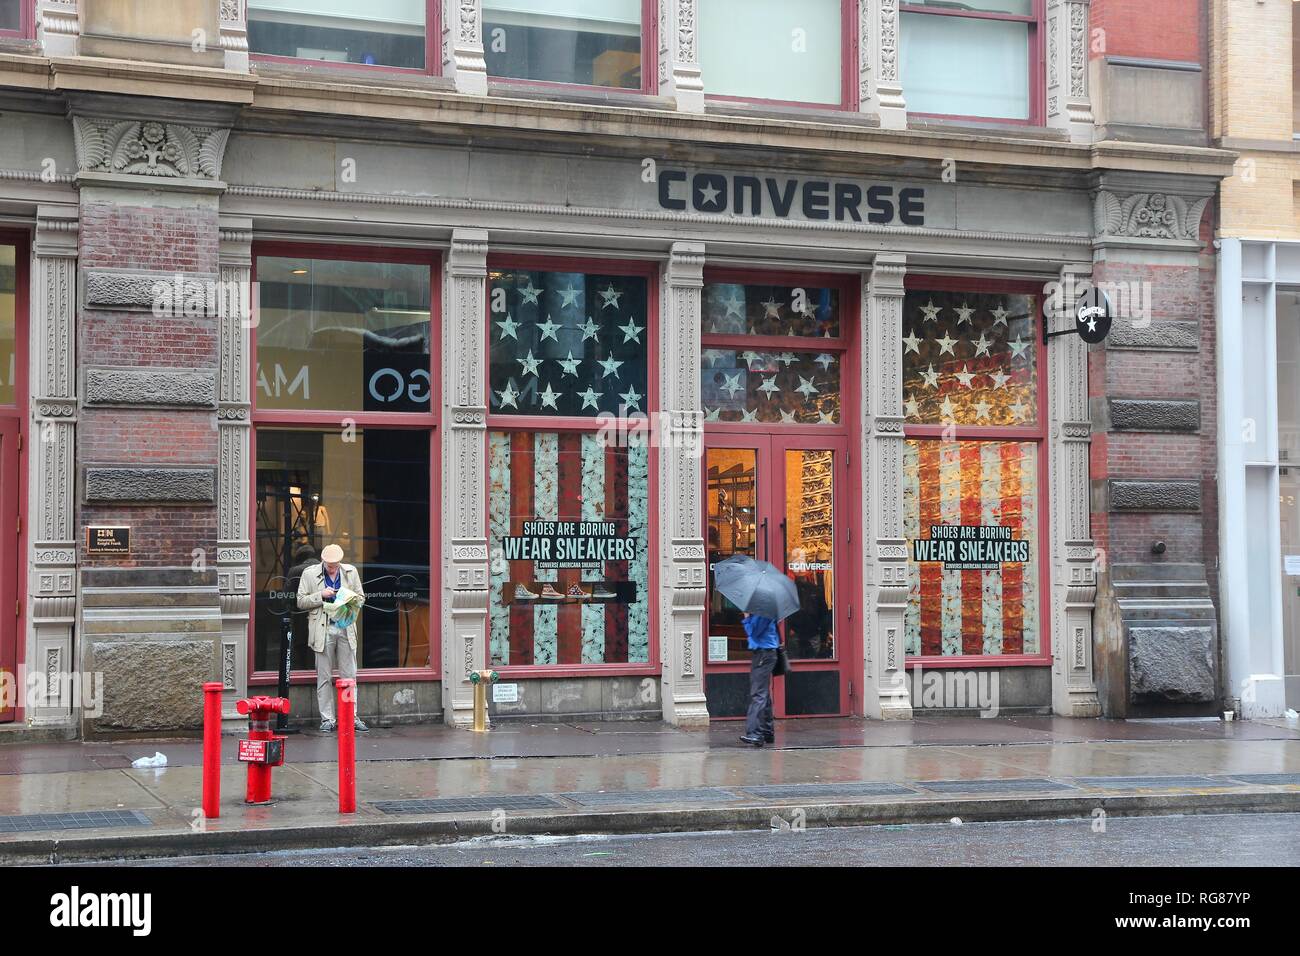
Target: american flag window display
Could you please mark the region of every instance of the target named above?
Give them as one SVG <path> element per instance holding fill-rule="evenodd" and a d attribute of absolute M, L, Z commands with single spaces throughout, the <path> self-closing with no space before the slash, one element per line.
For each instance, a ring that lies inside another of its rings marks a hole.
<path fill-rule="evenodd" d="M 491 270 L 489 276 L 489 411 L 495 415 L 594 417 L 604 413 L 623 416 L 647 412 L 648 287 L 645 277 L 523 270 Z"/>
<path fill-rule="evenodd" d="M 1038 421 L 1036 350 L 1038 298 L 1034 295 L 911 290 L 905 295 L 903 328 L 904 410 L 906 424 L 951 424 L 991 427 L 1033 427 Z"/>
<path fill-rule="evenodd" d="M 727 282 L 705 283 L 702 302 L 701 398 L 706 421 L 742 423 L 840 425 L 843 352 L 839 289 L 808 286 L 739 284 Z M 764 345 L 753 347 L 736 345 L 735 337 L 762 337 Z M 774 337 L 789 343 L 773 348 Z"/>
<path fill-rule="evenodd" d="M 1025 293 L 908 288 L 903 315 L 904 418 L 907 437 L 904 460 L 904 530 L 909 552 L 909 599 L 905 616 L 906 653 L 924 658 L 1034 656 L 1043 653 L 1039 555 L 1041 411 L 1038 373 L 1039 297 Z M 918 559 L 913 542 L 931 540 L 934 527 L 942 526 L 942 534 L 986 538 L 1006 535 L 1026 561 L 998 560 L 972 567 L 960 561 Z"/>

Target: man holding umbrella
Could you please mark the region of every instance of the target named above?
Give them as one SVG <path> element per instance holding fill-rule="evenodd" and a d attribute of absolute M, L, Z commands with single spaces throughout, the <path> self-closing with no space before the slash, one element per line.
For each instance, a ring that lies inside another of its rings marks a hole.
<path fill-rule="evenodd" d="M 747 714 L 746 732 L 740 738 L 744 743 L 758 747 L 774 740 L 774 731 L 771 682 L 774 672 L 784 674 L 789 665 L 777 666 L 783 656 L 776 624 L 799 609 L 797 590 L 793 581 L 773 565 L 742 555 L 735 555 L 714 565 L 714 587 L 744 613 L 744 625 L 751 654 L 751 698 Z"/>

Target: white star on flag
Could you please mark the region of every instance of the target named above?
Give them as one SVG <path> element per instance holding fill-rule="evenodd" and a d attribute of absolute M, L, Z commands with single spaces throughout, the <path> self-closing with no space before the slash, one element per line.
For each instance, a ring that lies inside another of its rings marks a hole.
<path fill-rule="evenodd" d="M 944 337 L 936 340 L 941 349 L 941 355 L 946 353 L 954 355 L 953 346 L 959 341 L 948 337 L 945 331 Z"/>
<path fill-rule="evenodd" d="M 576 377 L 578 367 L 581 363 L 581 359 L 575 359 L 570 349 L 567 359 L 557 360 L 562 369 L 564 374 L 572 375 Z"/>
<path fill-rule="evenodd" d="M 745 303 L 743 299 L 737 296 L 733 289 L 732 296 L 721 303 L 725 308 L 727 316 L 734 315 L 738 317 L 743 317 L 743 311 Z"/>
<path fill-rule="evenodd" d="M 624 406 L 630 409 L 639 409 L 639 402 L 644 397 L 637 393 L 633 385 L 628 392 L 618 395 L 622 401 Z"/>
<path fill-rule="evenodd" d="M 976 311 L 969 307 L 963 302 L 962 306 L 956 309 L 958 316 L 957 321 L 959 325 L 963 322 L 970 323 L 972 314 Z"/>
<path fill-rule="evenodd" d="M 763 392 L 770 394 L 774 392 L 779 392 L 780 388 L 776 384 L 775 376 L 764 380 L 757 390 Z"/>
<path fill-rule="evenodd" d="M 833 356 L 825 353 L 821 353 L 815 358 L 815 363 L 822 365 L 824 371 L 828 371 L 831 364 L 833 364 L 835 360 Z"/>
<path fill-rule="evenodd" d="M 718 421 L 719 419 L 720 408 L 711 408 L 705 407 L 705 421 Z"/>
<path fill-rule="evenodd" d="M 941 405 L 941 412 L 944 419 L 952 420 L 954 416 L 954 408 L 949 398 L 946 397 Z"/>
<path fill-rule="evenodd" d="M 990 355 L 990 343 L 982 331 L 979 338 L 975 344 L 975 357 L 982 355 Z"/>
<path fill-rule="evenodd" d="M 619 299 L 623 293 L 615 290 L 611 283 L 606 290 L 599 290 L 599 294 L 603 300 L 602 304 L 602 308 L 612 307 L 618 310 L 619 306 Z"/>
<path fill-rule="evenodd" d="M 746 409 L 742 411 L 742 422 L 756 422 L 756 410 L 750 409 Z"/>
<path fill-rule="evenodd" d="M 977 416 L 977 418 L 985 419 L 989 418 L 990 405 L 985 401 L 982 400 L 975 405 Z"/>
<path fill-rule="evenodd" d="M 548 337 L 558 343 L 558 339 L 556 333 L 561 326 L 554 323 L 548 314 L 546 321 L 537 325 L 538 328 L 541 333 L 540 341 L 544 341 Z"/>
<path fill-rule="evenodd" d="M 504 407 L 508 406 L 518 408 L 517 403 L 518 393 L 513 390 L 513 381 L 508 381 L 506 389 L 499 392 L 500 406 Z"/>
<path fill-rule="evenodd" d="M 1007 327 L 1007 320 L 1010 313 L 1005 309 L 1000 306 L 998 308 L 990 311 L 994 318 L 994 326 L 1000 324 Z"/>
<path fill-rule="evenodd" d="M 549 382 L 546 387 L 539 395 L 542 407 L 549 407 L 553 409 L 557 409 L 556 401 L 561 394 L 553 391 Z"/>
<path fill-rule="evenodd" d="M 598 399 L 603 396 L 603 392 L 596 392 L 589 386 L 585 391 L 577 393 L 583 400 L 582 408 L 590 407 L 594 409 L 598 409 Z"/>
<path fill-rule="evenodd" d="M 522 374 L 527 375 L 538 375 L 539 366 L 542 359 L 535 358 L 530 348 L 526 358 L 516 360 L 522 365 Z"/>
<path fill-rule="evenodd" d="M 808 397 L 819 394 L 819 390 L 815 385 L 812 380 L 799 376 L 800 380 L 800 385 L 794 390 L 804 394 Z"/>
<path fill-rule="evenodd" d="M 919 356 L 919 345 L 923 339 L 917 338 L 913 332 L 909 332 L 908 336 L 904 337 L 905 349 L 905 355 L 909 352 L 916 352 Z"/>
<path fill-rule="evenodd" d="M 795 423 L 795 418 L 793 413 L 787 409 L 780 409 L 781 423 Z"/>
<path fill-rule="evenodd" d="M 937 321 L 937 317 L 942 308 L 934 305 L 931 298 L 927 306 L 921 307 L 921 311 L 925 313 L 923 321 Z"/>
<path fill-rule="evenodd" d="M 528 286 L 517 289 L 524 303 L 531 304 L 538 304 L 538 297 L 544 289 L 538 289 L 533 286 L 531 279 L 529 279 Z"/>
<path fill-rule="evenodd" d="M 955 373 L 955 377 L 960 381 L 963 387 L 970 388 L 970 384 L 974 374 L 968 371 L 968 366 L 964 364 L 961 372 Z"/>
<path fill-rule="evenodd" d="M 591 317 L 588 317 L 586 323 L 580 327 L 583 333 L 583 342 L 589 338 L 597 340 L 597 334 L 599 330 L 599 326 L 595 323 Z"/>
<path fill-rule="evenodd" d="M 500 341 L 504 341 L 504 338 L 508 336 L 518 341 L 516 332 L 519 327 L 519 323 L 514 322 L 509 312 L 504 320 L 498 320 L 498 324 L 501 328 L 501 336 Z"/>
<path fill-rule="evenodd" d="M 713 348 L 702 351 L 702 359 L 707 359 L 711 368 L 716 365 L 717 360 L 724 358 L 726 354 L 722 351 Z"/>
<path fill-rule="evenodd" d="M 1014 355 L 1014 357 L 1021 357 L 1024 350 L 1028 347 L 1029 343 L 1024 341 L 1023 338 L 1019 338 L 1014 342 L 1009 342 L 1008 344 Z"/>
<path fill-rule="evenodd" d="M 774 298 L 770 297 L 769 300 L 762 303 L 766 311 L 765 318 L 779 319 L 780 305 Z"/>
<path fill-rule="evenodd" d="M 819 424 L 835 424 L 834 414 L 830 412 L 819 411 Z"/>
<path fill-rule="evenodd" d="M 751 351 L 747 351 L 741 354 L 742 359 L 750 370 L 755 363 L 763 363 L 765 360 L 762 354 Z"/>
<path fill-rule="evenodd" d="M 624 362 L 615 360 L 611 357 L 604 360 L 599 360 L 595 363 L 604 369 L 604 373 L 602 377 L 607 377 L 613 374 L 617 379 L 617 370 Z"/>
<path fill-rule="evenodd" d="M 919 404 L 914 397 L 909 396 L 905 403 L 905 415 L 909 417 L 915 417 L 919 415 Z"/>
<path fill-rule="evenodd" d="M 1018 420 L 1024 418 L 1027 412 L 1027 408 L 1021 401 L 1017 400 L 1015 404 L 1010 407 L 1013 417 Z"/>
<path fill-rule="evenodd" d="M 991 374 L 990 377 L 993 380 L 995 389 L 999 389 L 1004 387 L 1010 376 L 1000 370 Z"/>
<path fill-rule="evenodd" d="M 561 308 L 572 307 L 577 307 L 577 297 L 582 294 L 581 290 L 571 288 L 567 289 L 559 290 L 562 300 L 560 306 Z"/>
<path fill-rule="evenodd" d="M 640 344 L 639 334 L 644 330 L 644 326 L 637 326 L 633 319 L 629 318 L 628 324 L 617 328 L 624 333 L 624 344 L 630 341 Z"/>
<path fill-rule="evenodd" d="M 937 374 L 934 369 L 933 364 L 930 364 L 926 372 L 922 373 L 923 378 L 928 386 L 937 388 Z"/>
<path fill-rule="evenodd" d="M 744 386 L 740 385 L 740 372 L 733 376 L 729 376 L 724 374 L 724 383 L 720 389 L 728 392 L 729 396 L 734 399 L 736 393 L 744 390 Z"/>
<path fill-rule="evenodd" d="M 793 364 L 796 360 L 796 356 L 792 353 L 787 351 L 779 354 L 777 357 L 778 362 L 786 366 Z"/>

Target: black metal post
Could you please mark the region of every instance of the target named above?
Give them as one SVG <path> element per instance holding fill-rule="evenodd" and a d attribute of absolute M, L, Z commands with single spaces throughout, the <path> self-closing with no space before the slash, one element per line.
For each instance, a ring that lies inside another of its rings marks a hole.
<path fill-rule="evenodd" d="M 281 615 L 281 650 L 279 666 L 277 697 L 288 698 L 289 690 L 292 650 L 292 618 L 288 615 Z M 286 714 L 278 713 L 276 719 L 275 732 L 281 734 L 297 733 L 297 731 L 288 725 L 288 718 Z"/>

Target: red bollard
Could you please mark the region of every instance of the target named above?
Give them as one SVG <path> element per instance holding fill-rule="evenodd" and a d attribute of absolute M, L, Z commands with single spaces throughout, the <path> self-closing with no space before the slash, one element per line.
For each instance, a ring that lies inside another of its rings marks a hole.
<path fill-rule="evenodd" d="M 338 731 L 339 813 L 356 813 L 355 750 L 355 725 L 356 695 L 354 679 L 338 679 L 336 683 L 338 696 Z"/>
<path fill-rule="evenodd" d="M 245 803 L 256 805 L 271 803 L 272 767 L 282 765 L 284 760 L 284 737 L 275 735 L 270 728 L 270 718 L 273 713 L 289 713 L 290 703 L 288 699 L 260 696 L 238 701 L 236 706 L 239 713 L 249 715 L 250 727 L 250 737 L 239 742 L 239 761 L 248 763 L 246 797 Z"/>
<path fill-rule="evenodd" d="M 219 682 L 208 682 L 203 685 L 204 697 L 203 767 L 202 778 L 202 814 L 205 819 L 219 818 L 220 796 L 221 726 L 221 699 L 224 685 Z"/>

